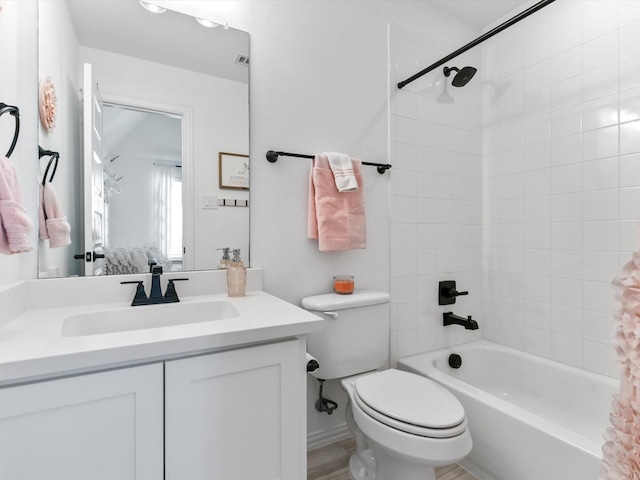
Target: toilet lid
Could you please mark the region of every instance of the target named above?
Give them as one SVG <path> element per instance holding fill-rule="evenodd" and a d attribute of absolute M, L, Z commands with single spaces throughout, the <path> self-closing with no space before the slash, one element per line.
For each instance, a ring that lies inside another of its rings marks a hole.
<path fill-rule="evenodd" d="M 360 400 L 376 411 L 383 415 L 401 422 L 429 429 L 447 429 L 460 425 L 465 419 L 464 409 L 455 396 L 438 384 L 424 377 L 400 370 L 390 369 L 358 379 L 355 383 L 355 389 Z"/>

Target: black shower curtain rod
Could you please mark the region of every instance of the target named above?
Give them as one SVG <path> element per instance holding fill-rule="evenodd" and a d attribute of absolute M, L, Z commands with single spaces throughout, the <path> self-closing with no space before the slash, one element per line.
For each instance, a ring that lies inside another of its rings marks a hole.
<path fill-rule="evenodd" d="M 546 6 L 554 2 L 556 0 L 542 0 L 524 11 L 508 20 L 484 34 L 457 50 L 407 79 L 397 84 L 397 87 L 400 89 L 438 67 L 448 62 L 452 59 L 490 38 Z"/>
<path fill-rule="evenodd" d="M 293 153 L 278 151 L 269 150 L 266 154 L 267 160 L 271 163 L 275 163 L 278 159 L 279 156 L 287 156 L 292 157 L 314 159 L 315 157 L 314 155 L 310 155 Z M 376 166 L 378 173 L 383 174 L 392 167 L 390 164 L 385 164 L 366 162 L 362 161 L 361 164 L 369 166 Z"/>

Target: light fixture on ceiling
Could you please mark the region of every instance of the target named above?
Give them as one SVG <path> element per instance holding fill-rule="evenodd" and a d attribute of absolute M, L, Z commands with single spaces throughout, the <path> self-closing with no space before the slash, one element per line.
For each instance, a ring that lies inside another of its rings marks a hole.
<path fill-rule="evenodd" d="M 140 5 L 145 9 L 150 12 L 155 13 L 162 13 L 166 12 L 167 9 L 163 7 L 143 1 L 144 0 L 139 0 Z"/>
<path fill-rule="evenodd" d="M 214 28 L 219 26 L 220 24 L 217 23 L 203 18 L 196 17 L 196 21 L 201 25 L 208 28 Z"/>
<path fill-rule="evenodd" d="M 195 17 L 196 21 L 201 25 L 208 28 L 214 28 L 222 25 L 225 30 L 229 28 L 228 22 L 223 25 L 219 23 L 202 18 L 198 17 Z"/>

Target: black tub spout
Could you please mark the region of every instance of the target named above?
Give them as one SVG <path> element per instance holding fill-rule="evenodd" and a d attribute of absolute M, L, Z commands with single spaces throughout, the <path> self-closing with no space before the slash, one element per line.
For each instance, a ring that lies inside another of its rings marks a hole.
<path fill-rule="evenodd" d="M 455 315 L 453 312 L 443 312 L 443 326 L 454 325 L 460 325 L 467 329 L 472 330 L 476 330 L 479 328 L 478 324 L 476 320 L 472 319 L 471 314 L 466 318 Z"/>

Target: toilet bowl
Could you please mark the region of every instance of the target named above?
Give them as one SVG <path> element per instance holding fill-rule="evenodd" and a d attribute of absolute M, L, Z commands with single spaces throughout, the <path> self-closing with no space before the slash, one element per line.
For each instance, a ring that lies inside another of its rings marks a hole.
<path fill-rule="evenodd" d="M 352 295 L 323 294 L 302 299 L 302 307 L 321 316 L 326 320 L 324 330 L 308 335 L 307 351 L 318 360 L 319 368 L 311 374 L 321 380 L 339 379 L 349 398 L 345 412 L 348 425 L 356 441 L 356 451 L 350 459 L 349 468 L 353 480 L 435 480 L 435 467 L 456 463 L 470 452 L 472 444 L 463 407 L 452 394 L 431 380 L 408 372 L 392 369 L 377 371 L 389 365 L 389 294 L 384 292 L 356 291 Z"/>
<path fill-rule="evenodd" d="M 435 467 L 457 463 L 471 451 L 472 443 L 463 408 L 454 396 L 439 385 L 423 377 L 399 370 L 392 369 L 384 371 L 361 374 L 341 379 L 341 385 L 348 394 L 347 419 L 350 428 L 356 438 L 357 450 L 350 462 L 350 472 L 353 480 L 435 480 Z"/>

